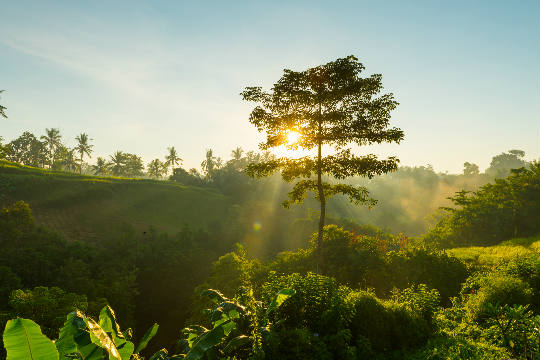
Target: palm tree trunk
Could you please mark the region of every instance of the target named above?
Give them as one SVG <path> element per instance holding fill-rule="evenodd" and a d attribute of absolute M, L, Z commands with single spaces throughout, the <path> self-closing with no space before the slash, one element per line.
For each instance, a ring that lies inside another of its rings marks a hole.
<path fill-rule="evenodd" d="M 83 153 L 81 153 L 80 166 L 79 165 L 80 174 L 82 174 L 82 167 L 83 157 Z"/>

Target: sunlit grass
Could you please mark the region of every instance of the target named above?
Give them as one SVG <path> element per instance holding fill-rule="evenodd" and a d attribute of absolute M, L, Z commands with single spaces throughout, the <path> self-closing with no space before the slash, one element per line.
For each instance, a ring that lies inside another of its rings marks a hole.
<path fill-rule="evenodd" d="M 476 246 L 472 247 L 456 248 L 448 250 L 448 253 L 470 264 L 481 267 L 492 267 L 508 261 L 517 257 L 521 257 L 529 255 L 540 250 L 540 236 L 536 236 L 525 238 L 516 238 L 505 241 L 498 245 L 486 247 Z"/>

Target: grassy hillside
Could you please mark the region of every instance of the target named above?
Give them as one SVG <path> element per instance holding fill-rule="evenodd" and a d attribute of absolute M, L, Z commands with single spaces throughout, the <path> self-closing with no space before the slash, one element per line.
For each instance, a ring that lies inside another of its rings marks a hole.
<path fill-rule="evenodd" d="M 225 218 L 230 204 L 228 199 L 221 194 L 207 189 L 181 185 L 167 181 L 88 176 L 62 172 L 55 172 L 21 165 L 5 161 L 0 161 L 0 204 L 5 204 L 22 199 L 31 205 L 36 221 L 62 234 L 68 239 L 97 240 L 128 224 L 140 231 L 145 231 L 151 226 L 158 230 L 175 234 L 187 223 L 193 228 L 210 226 Z"/>
<path fill-rule="evenodd" d="M 451 249 L 446 252 L 477 268 L 493 268 L 508 261 L 517 257 L 522 257 L 532 254 L 530 253 L 540 251 L 540 235 L 526 238 L 516 238 L 505 241 L 497 245 L 484 247 L 479 246 L 463 247 Z"/>

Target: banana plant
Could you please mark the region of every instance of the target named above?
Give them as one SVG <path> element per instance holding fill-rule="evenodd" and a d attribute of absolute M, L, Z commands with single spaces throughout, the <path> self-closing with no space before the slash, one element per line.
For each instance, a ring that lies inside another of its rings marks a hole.
<path fill-rule="evenodd" d="M 204 310 L 213 328 L 208 329 L 201 326 L 190 326 L 183 330 L 184 338 L 179 343 L 183 353 L 177 357 L 187 360 L 198 360 L 205 357 L 212 358 L 236 356 L 241 353 L 248 354 L 253 346 L 254 339 L 253 334 L 253 326 L 257 326 L 258 333 L 268 333 L 272 325 L 268 320 L 268 315 L 296 292 L 292 289 L 284 289 L 279 292 L 265 311 L 266 315 L 263 320 L 254 324 L 252 320 L 257 310 L 243 305 L 224 296 L 217 290 L 207 289 L 200 294 L 209 298 L 217 305 L 212 309 Z"/>
<path fill-rule="evenodd" d="M 31 320 L 18 318 L 7 322 L 3 337 L 8 360 L 31 359 L 49 360 L 68 359 L 93 360 L 116 360 L 141 359 L 139 354 L 145 347 L 158 330 L 158 325 L 154 324 L 145 334 L 136 348 L 132 342 L 131 329 L 122 332 L 116 320 L 114 311 L 108 305 L 101 310 L 98 322 L 79 311 L 75 311 L 67 315 L 67 319 L 60 331 L 59 337 L 54 343 L 41 333 L 40 327 Z"/>

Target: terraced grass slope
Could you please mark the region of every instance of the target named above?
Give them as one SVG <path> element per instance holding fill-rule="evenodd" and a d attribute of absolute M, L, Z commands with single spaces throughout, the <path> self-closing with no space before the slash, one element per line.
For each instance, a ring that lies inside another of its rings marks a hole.
<path fill-rule="evenodd" d="M 230 202 L 226 197 L 219 193 L 208 189 L 180 185 L 175 182 L 140 179 L 88 176 L 62 172 L 57 172 L 25 166 L 7 161 L 0 161 L 0 206 L 20 199 L 30 204 L 36 221 L 62 234 L 69 240 L 77 239 L 94 241 L 107 236 L 128 223 L 138 231 L 145 231 L 151 226 L 158 230 L 174 234 L 187 224 L 192 228 L 205 228 L 226 219 Z"/>
<path fill-rule="evenodd" d="M 526 238 L 514 238 L 503 242 L 497 245 L 485 247 L 476 246 L 456 248 L 448 250 L 448 253 L 479 269 L 483 268 L 488 269 L 495 267 L 517 257 L 527 256 L 533 252 L 537 253 L 540 252 L 540 235 Z"/>

